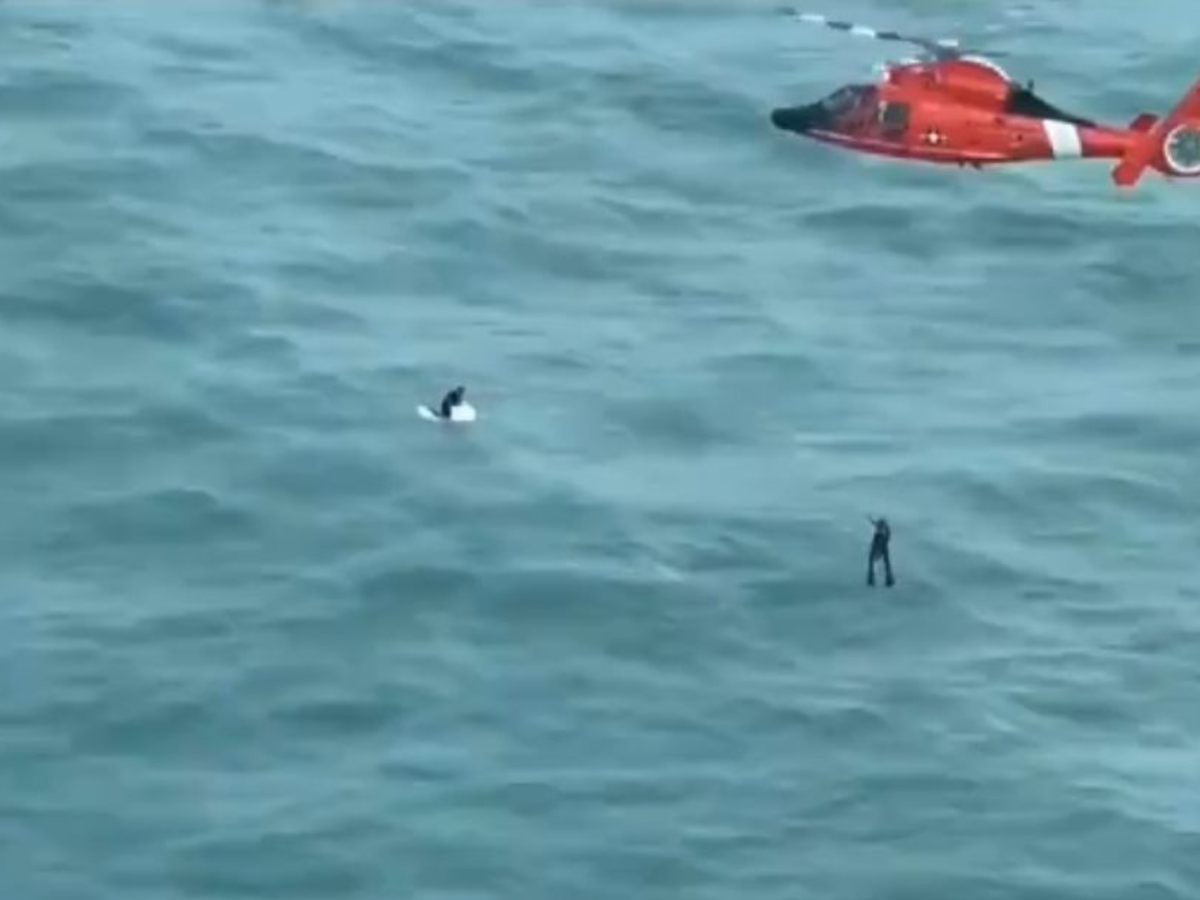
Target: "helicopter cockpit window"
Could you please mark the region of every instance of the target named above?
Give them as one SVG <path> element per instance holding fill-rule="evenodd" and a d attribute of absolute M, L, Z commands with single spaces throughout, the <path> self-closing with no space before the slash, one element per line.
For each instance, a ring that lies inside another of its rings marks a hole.
<path fill-rule="evenodd" d="M 821 101 L 821 106 L 830 113 L 836 116 L 846 113 L 855 107 L 864 93 L 864 88 L 855 86 L 847 86 L 839 89 Z"/>

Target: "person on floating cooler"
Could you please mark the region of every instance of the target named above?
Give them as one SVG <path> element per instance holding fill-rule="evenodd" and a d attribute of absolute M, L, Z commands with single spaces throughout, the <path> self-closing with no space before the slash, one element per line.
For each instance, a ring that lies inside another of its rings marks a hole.
<path fill-rule="evenodd" d="M 448 420 L 453 418 L 453 410 L 464 403 L 464 397 L 466 388 L 463 386 L 458 386 L 446 394 L 441 403 L 440 410 L 440 417 Z"/>

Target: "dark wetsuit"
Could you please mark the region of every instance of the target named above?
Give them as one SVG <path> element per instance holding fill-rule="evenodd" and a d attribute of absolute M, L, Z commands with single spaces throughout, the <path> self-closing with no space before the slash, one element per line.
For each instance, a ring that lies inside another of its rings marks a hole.
<path fill-rule="evenodd" d="M 461 405 L 465 389 L 461 387 L 457 387 L 446 395 L 441 402 L 440 413 L 441 417 L 445 419 L 451 418 L 452 410 L 455 406 Z"/>
<path fill-rule="evenodd" d="M 875 586 L 875 565 L 878 560 L 883 560 L 885 572 L 885 584 L 889 587 L 894 586 L 894 581 L 889 552 L 890 528 L 886 519 L 876 520 L 871 519 L 875 529 L 869 552 L 867 582 L 871 586 Z"/>

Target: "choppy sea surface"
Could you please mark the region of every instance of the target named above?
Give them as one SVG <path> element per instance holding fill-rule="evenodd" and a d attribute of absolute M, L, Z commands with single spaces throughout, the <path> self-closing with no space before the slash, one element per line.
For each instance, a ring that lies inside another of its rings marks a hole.
<path fill-rule="evenodd" d="M 198 898 L 504 898 L 516 900 L 1196 900 L 1200 874 L 1200 186 L 1147 177 L 1134 193 L 1116 192 L 1102 162 L 960 172 L 863 159 L 773 132 L 768 112 L 868 78 L 892 48 L 786 22 L 768 4 L 337 0 L 24 2 L 0 4 L 0 893 L 5 900 L 192 900 Z M 1171 107 L 1200 72 L 1194 2 L 877 2 L 816 10 L 1008 53 L 1000 62 L 1060 107 L 1120 123 Z M 865 587 L 868 515 L 891 520 L 895 589 Z M 469 428 L 427 424 L 414 412 L 460 382 L 481 415 Z"/>

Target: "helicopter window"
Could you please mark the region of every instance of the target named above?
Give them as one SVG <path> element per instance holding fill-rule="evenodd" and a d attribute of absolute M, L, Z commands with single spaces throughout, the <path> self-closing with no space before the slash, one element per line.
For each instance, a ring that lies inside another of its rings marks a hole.
<path fill-rule="evenodd" d="M 835 115 L 840 115 L 854 108 L 866 91 L 860 86 L 848 86 L 839 89 L 821 101 L 821 106 L 829 112 Z"/>
<path fill-rule="evenodd" d="M 889 137 L 900 137 L 907 129 L 910 117 L 910 105 L 906 103 L 890 102 L 880 103 L 879 112 L 879 120 L 883 133 Z"/>

